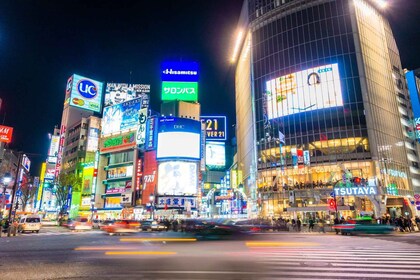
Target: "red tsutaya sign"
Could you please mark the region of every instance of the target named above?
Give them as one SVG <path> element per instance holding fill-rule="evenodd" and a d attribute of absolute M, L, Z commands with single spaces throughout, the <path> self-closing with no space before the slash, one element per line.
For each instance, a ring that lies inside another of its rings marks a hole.
<path fill-rule="evenodd" d="M 0 142 L 9 143 L 11 142 L 12 138 L 13 128 L 11 127 L 0 125 Z"/>

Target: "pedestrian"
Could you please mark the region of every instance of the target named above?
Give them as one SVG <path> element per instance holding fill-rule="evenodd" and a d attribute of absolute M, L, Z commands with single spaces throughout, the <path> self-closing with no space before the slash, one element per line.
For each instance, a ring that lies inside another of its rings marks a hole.
<path fill-rule="evenodd" d="M 296 222 L 297 227 L 297 231 L 300 232 L 301 230 L 301 220 L 298 218 Z"/>
<path fill-rule="evenodd" d="M 294 231 L 296 230 L 296 223 L 295 219 L 293 219 L 291 220 L 293 232 Z"/>
<path fill-rule="evenodd" d="M 311 218 L 310 217 L 309 224 L 309 229 L 308 230 L 309 232 L 313 232 L 314 226 L 314 220 Z"/>
<path fill-rule="evenodd" d="M 319 221 L 319 232 L 322 233 L 320 232 L 326 233 L 325 231 L 325 227 L 324 227 L 325 225 L 323 220 L 321 218 Z"/>
<path fill-rule="evenodd" d="M 178 222 L 176 218 L 172 223 L 173 231 L 176 232 L 178 231 Z"/>
<path fill-rule="evenodd" d="M 340 221 L 337 216 L 334 220 L 334 225 L 337 226 L 340 224 Z M 339 233 L 339 229 L 337 228 L 335 228 L 336 235 L 337 234 Z"/>
<path fill-rule="evenodd" d="M 166 231 L 168 231 L 170 227 L 171 223 L 170 222 L 166 217 L 163 222 L 166 228 Z"/>

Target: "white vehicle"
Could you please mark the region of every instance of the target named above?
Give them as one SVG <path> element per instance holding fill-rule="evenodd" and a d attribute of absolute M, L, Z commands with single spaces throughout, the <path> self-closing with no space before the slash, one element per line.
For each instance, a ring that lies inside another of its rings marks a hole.
<path fill-rule="evenodd" d="M 34 232 L 39 233 L 39 232 L 41 228 L 41 217 L 38 215 L 29 215 L 27 216 L 22 216 L 19 220 L 18 228 L 18 232 Z"/>

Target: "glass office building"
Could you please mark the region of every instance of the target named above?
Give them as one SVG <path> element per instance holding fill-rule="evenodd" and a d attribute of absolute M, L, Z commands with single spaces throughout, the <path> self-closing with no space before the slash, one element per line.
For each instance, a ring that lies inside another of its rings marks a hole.
<path fill-rule="evenodd" d="M 237 118 L 236 133 L 238 146 L 235 166 L 243 173 L 242 179 L 249 198 L 249 212 L 265 217 L 300 218 L 304 220 L 310 218 L 328 219 L 334 210 L 328 207 L 333 189 L 336 188 L 336 208 L 343 217 L 354 217 L 368 215 L 413 215 L 411 200 L 414 194 L 413 189 L 419 185 L 418 157 L 414 140 L 409 134 L 413 129 L 412 112 L 397 47 L 390 27 L 381 9 L 371 0 L 249 0 L 244 3 L 238 29 L 238 35 L 231 61 L 236 63 L 235 83 L 236 87 L 236 108 Z M 363 189 L 370 190 L 367 194 Z"/>

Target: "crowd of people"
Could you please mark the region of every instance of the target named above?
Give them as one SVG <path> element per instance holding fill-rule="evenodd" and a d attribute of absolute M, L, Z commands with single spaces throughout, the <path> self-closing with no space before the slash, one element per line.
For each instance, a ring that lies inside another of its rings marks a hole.
<path fill-rule="evenodd" d="M 382 217 L 377 220 L 379 224 L 394 225 L 401 232 L 411 232 L 418 231 L 420 228 L 420 217 L 418 216 L 412 218 L 400 216 L 401 217 L 398 217 L 392 218 L 388 215 Z"/>

